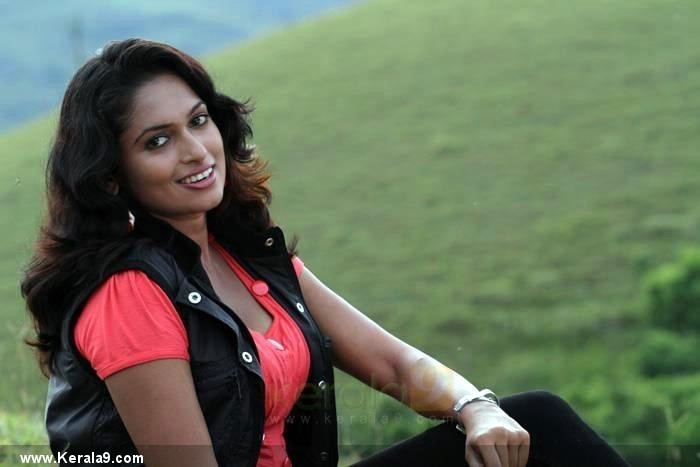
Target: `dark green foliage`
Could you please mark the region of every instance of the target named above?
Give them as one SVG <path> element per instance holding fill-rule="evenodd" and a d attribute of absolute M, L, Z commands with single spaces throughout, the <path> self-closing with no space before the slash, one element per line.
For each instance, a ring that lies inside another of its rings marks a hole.
<path fill-rule="evenodd" d="M 652 324 L 667 329 L 683 334 L 700 333 L 700 249 L 686 249 L 678 260 L 672 263 L 666 264 L 653 271 L 647 278 L 644 286 L 647 298 L 647 305 Z"/>
<path fill-rule="evenodd" d="M 649 332 L 641 344 L 639 350 L 640 371 L 644 376 L 651 377 L 662 375 L 669 375 L 700 372 L 700 339 L 696 336 L 684 336 L 662 330 L 654 330 Z"/>
<path fill-rule="evenodd" d="M 696 373 L 685 377 L 659 378 L 643 382 L 631 380 L 612 383 L 599 378 L 593 379 L 586 384 L 567 387 L 561 393 L 586 422 L 596 419 L 595 429 L 622 454 L 634 467 L 681 466 L 697 465 L 695 456 L 700 438 L 700 425 L 697 415 L 700 411 L 700 395 L 698 389 L 700 382 L 700 374 Z M 689 460 L 689 450 L 693 456 Z M 682 459 L 678 457 L 682 454 L 686 456 Z"/>

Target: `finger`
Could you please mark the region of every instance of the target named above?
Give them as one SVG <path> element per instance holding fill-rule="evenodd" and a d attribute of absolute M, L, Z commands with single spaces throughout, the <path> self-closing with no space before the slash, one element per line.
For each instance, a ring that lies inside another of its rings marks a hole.
<path fill-rule="evenodd" d="M 509 467 L 519 467 L 519 444 L 511 444 L 508 446 L 509 454 Z"/>
<path fill-rule="evenodd" d="M 479 446 L 481 455 L 485 462 L 486 467 L 504 467 L 499 460 L 499 456 L 494 445 L 490 444 L 483 444 Z"/>
<path fill-rule="evenodd" d="M 474 446 L 467 444 L 466 449 L 466 460 L 469 467 L 485 467 L 483 461 Z"/>
<path fill-rule="evenodd" d="M 529 457 L 529 440 L 527 443 L 523 444 L 520 445 L 518 449 L 518 467 L 526 467 L 527 462 Z"/>
<path fill-rule="evenodd" d="M 507 445 L 503 444 L 498 444 L 495 446 L 502 466 L 505 467 L 511 467 L 511 465 L 509 461 L 509 450 Z"/>

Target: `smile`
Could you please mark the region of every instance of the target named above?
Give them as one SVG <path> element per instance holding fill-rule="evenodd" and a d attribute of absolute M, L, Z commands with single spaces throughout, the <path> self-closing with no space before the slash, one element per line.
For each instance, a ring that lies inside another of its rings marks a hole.
<path fill-rule="evenodd" d="M 198 174 L 192 175 L 178 181 L 176 183 L 184 184 L 195 183 L 199 181 L 203 180 L 209 177 L 213 171 L 213 167 L 211 167 Z"/>

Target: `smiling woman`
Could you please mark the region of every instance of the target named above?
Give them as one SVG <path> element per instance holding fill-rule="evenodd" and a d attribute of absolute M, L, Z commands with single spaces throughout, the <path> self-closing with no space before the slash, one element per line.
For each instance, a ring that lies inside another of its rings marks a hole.
<path fill-rule="evenodd" d="M 262 461 L 264 465 L 277 465 L 287 457 L 281 433 L 266 440 L 254 433 L 271 430 L 257 401 L 280 386 L 260 382 L 263 364 L 271 384 L 276 362 L 266 348 L 267 339 L 255 346 L 253 332 L 269 323 L 270 315 L 250 294 L 263 290 L 260 282 L 268 272 L 259 270 L 254 284 L 241 275 L 254 237 L 275 228 L 269 212 L 266 165 L 247 142 L 252 133 L 246 118 L 252 108 L 216 91 L 207 73 L 195 59 L 168 45 L 137 39 L 111 43 L 77 71 L 64 95 L 56 139 L 47 164 L 48 209 L 21 287 L 38 336 L 27 343 L 35 347 L 42 372 L 49 378 L 46 425 L 53 453 L 144 452 L 148 465 L 227 465 Z M 230 345 L 247 337 L 245 357 L 257 366 L 248 379 L 230 357 L 240 350 Z M 293 241 L 287 249 L 282 238 L 271 250 L 301 273 Z M 292 323 L 281 318 L 269 337 L 279 346 L 288 337 L 303 340 L 302 334 L 285 331 Z M 282 419 L 291 408 L 267 403 L 275 399 L 266 397 L 265 411 Z M 229 384 L 235 380 L 237 399 L 227 399 Z M 301 362 L 296 390 L 307 380 Z M 275 312 L 283 312 L 275 300 L 264 302 Z M 300 447 L 295 455 L 309 457 L 308 448 Z M 177 299 L 187 288 L 185 307 Z M 234 424 L 245 407 L 245 422 Z M 186 450 L 183 446 L 198 445 L 204 449 Z M 289 395 L 292 406 L 298 393 Z M 172 449 L 154 449 L 165 444 Z"/>
<path fill-rule="evenodd" d="M 363 466 L 416 465 L 511 467 L 540 466 L 626 466 L 626 462 L 559 397 L 545 391 L 532 391 L 500 398 L 488 389 L 479 390 L 461 375 L 387 332 L 320 281 L 296 255 L 296 240 L 287 246 L 282 229 L 273 222 L 268 209 L 271 199 L 264 163 L 246 140 L 251 136 L 247 105 L 217 92 L 208 74 L 195 59 L 165 44 L 133 39 L 112 43 L 78 70 L 64 96 L 56 137 L 47 165 L 48 209 L 21 287 L 36 330 L 37 340 L 27 342 L 37 349 L 40 367 L 49 379 L 45 424 L 53 454 L 143 454 L 146 466 L 242 466 L 277 467 L 336 466 L 338 461 L 334 366 L 426 416 L 445 418 L 445 422 L 358 463 Z"/>

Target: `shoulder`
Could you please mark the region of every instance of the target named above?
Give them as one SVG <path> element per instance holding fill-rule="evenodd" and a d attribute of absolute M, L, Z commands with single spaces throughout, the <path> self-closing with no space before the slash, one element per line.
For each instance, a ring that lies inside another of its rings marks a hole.
<path fill-rule="evenodd" d="M 103 282 L 98 286 L 88 300 L 87 304 L 96 300 L 115 297 L 119 297 L 125 299 L 130 299 L 138 295 L 149 294 L 162 294 L 163 290 L 146 272 L 138 268 L 121 270 L 112 274 Z"/>
<path fill-rule="evenodd" d="M 86 301 L 75 328 L 85 328 L 86 324 L 100 320 L 126 321 L 132 318 L 139 320 L 145 315 L 157 315 L 160 310 L 170 311 L 173 306 L 171 301 L 162 288 L 143 271 L 136 269 L 128 269 L 113 274 L 97 287 Z"/>
<path fill-rule="evenodd" d="M 126 278 L 133 282 L 138 280 L 149 279 L 160 286 L 169 296 L 174 297 L 177 289 L 177 285 L 180 281 L 182 274 L 178 267 L 173 254 L 166 249 L 158 245 L 149 238 L 137 238 L 130 241 L 128 247 L 119 255 L 114 258 L 105 269 L 101 275 L 104 281 L 121 282 Z M 126 271 L 132 271 L 132 274 L 120 275 Z M 139 271 L 143 274 L 133 275 L 133 271 Z"/>
<path fill-rule="evenodd" d="M 183 323 L 167 294 L 141 270 L 125 270 L 112 275 L 97 288 L 87 301 L 75 325 L 74 339 L 77 349 L 92 365 L 102 379 L 126 365 L 142 362 L 150 358 L 166 355 L 177 355 L 184 359 L 187 355 L 187 334 Z"/>

